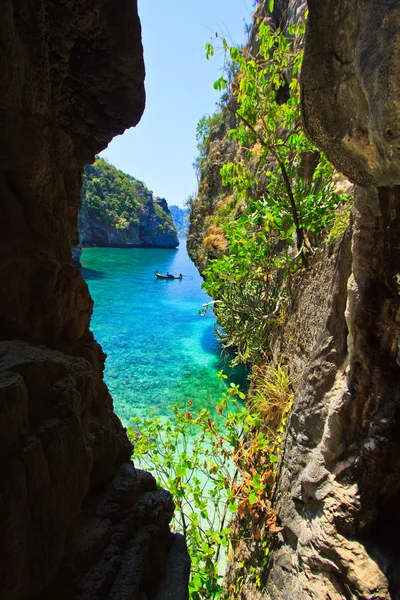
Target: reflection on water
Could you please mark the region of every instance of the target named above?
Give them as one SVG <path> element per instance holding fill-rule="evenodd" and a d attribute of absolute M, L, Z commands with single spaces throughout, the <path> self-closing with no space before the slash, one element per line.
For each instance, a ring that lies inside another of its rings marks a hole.
<path fill-rule="evenodd" d="M 201 288 L 202 281 L 195 267 L 187 255 L 185 243 L 181 241 L 179 250 L 124 248 L 85 248 L 82 255 L 83 273 L 95 303 L 92 321 L 92 329 L 107 355 L 105 378 L 114 399 L 116 411 L 126 425 L 134 414 L 144 414 L 149 407 L 162 415 L 169 414 L 170 406 L 177 402 L 183 405 L 189 399 L 193 400 L 193 409 L 214 406 L 226 385 L 215 376 L 221 368 L 230 375 L 228 380 L 244 385 L 245 371 L 229 369 L 229 358 L 223 353 L 213 330 L 214 318 L 210 310 L 205 317 L 198 316 L 198 309 L 210 299 Z M 157 268 L 160 272 L 181 273 L 187 276 L 180 280 L 165 281 L 155 278 L 154 272 Z"/>

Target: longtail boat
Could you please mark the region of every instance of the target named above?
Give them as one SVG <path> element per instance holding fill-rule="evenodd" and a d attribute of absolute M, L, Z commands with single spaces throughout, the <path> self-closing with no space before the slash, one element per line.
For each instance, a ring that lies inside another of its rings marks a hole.
<path fill-rule="evenodd" d="M 158 273 L 158 270 L 157 270 L 153 272 L 155 274 L 157 278 L 164 279 L 182 279 L 183 275 L 182 274 L 176 275 L 171 274 L 167 272 L 168 273 L 162 274 L 163 273 Z"/>

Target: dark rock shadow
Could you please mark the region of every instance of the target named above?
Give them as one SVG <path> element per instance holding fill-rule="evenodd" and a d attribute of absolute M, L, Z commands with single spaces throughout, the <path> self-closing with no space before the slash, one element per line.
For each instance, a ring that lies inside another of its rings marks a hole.
<path fill-rule="evenodd" d="M 101 279 L 105 279 L 105 275 L 104 272 L 99 270 L 85 267 L 81 267 L 81 273 L 85 281 Z"/>

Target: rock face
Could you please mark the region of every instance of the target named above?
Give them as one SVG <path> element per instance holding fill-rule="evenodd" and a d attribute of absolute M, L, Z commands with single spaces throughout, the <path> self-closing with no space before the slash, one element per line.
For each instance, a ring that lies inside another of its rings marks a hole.
<path fill-rule="evenodd" d="M 227 131 L 236 126 L 235 107 L 230 103 L 223 115 L 222 121 L 210 132 L 206 159 L 201 162 L 201 175 L 197 195 L 190 201 L 189 226 L 187 244 L 188 254 L 201 273 L 206 269 L 209 259 L 218 258 L 227 246 L 219 243 L 215 239 L 211 239 L 209 244 L 205 241 L 209 238 L 209 231 L 213 224 L 213 217 L 217 210 L 219 197 L 223 193 L 222 178 L 220 172 L 223 164 L 238 157 L 238 145 L 227 137 Z"/>
<path fill-rule="evenodd" d="M 400 536 L 400 370 L 400 275 L 399 220 L 400 200 L 399 121 L 400 9 L 398 1 L 308 0 L 309 14 L 302 79 L 303 124 L 312 140 L 356 186 L 350 226 L 337 248 L 318 250 L 307 272 L 297 284 L 284 328 L 272 341 L 273 357 L 288 363 L 298 383 L 286 435 L 283 459 L 278 473 L 273 505 L 281 530 L 269 554 L 260 591 L 251 582 L 250 572 L 240 592 L 240 600 L 351 600 L 398 600 L 400 596 L 400 555 L 397 541 Z M 195 218 L 190 231 L 194 259 L 202 269 L 213 253 L 194 254 L 207 238 L 207 219 L 216 212 L 220 182 L 214 138 L 211 142 L 212 177 L 204 181 L 203 198 L 195 202 Z M 290 20 L 303 10 L 304 2 L 284 0 L 275 3 L 275 18 L 285 14 Z M 248 538 L 235 548 L 238 562 L 252 551 Z M 219 150 L 229 156 L 231 150 L 220 131 Z M 264 17 L 269 3 L 264 2 L 257 8 Z"/>
<path fill-rule="evenodd" d="M 229 137 L 228 132 L 237 126 L 236 113 L 237 106 L 235 99 L 231 97 L 222 112 L 221 118 L 210 131 L 208 136 L 206 156 L 199 162 L 200 178 L 197 194 L 190 202 L 189 228 L 187 240 L 187 247 L 189 255 L 198 268 L 202 272 L 207 268 L 209 259 L 219 258 L 226 251 L 226 244 L 224 236 L 215 226 L 215 215 L 222 210 L 231 210 L 234 219 L 234 213 L 239 214 L 243 208 L 238 204 L 233 211 L 232 188 L 222 185 L 221 167 L 228 162 L 248 162 L 247 154 L 237 143 Z M 256 3 L 256 7 L 253 17 L 253 26 L 250 33 L 248 47 L 252 56 L 256 56 L 258 51 L 258 24 L 265 19 L 274 27 L 281 27 L 286 28 L 287 24 L 303 21 L 306 8 L 306 0 L 275 0 L 274 9 L 270 12 L 270 2 L 263 0 Z M 253 158 L 250 167 L 253 174 L 257 174 L 258 184 L 252 192 L 254 196 L 261 197 L 265 191 L 266 183 L 265 175 L 260 167 L 258 158 Z"/>
<path fill-rule="evenodd" d="M 170 205 L 169 209 L 173 219 L 175 227 L 177 231 L 178 235 L 182 235 L 187 236 L 188 232 L 189 224 L 188 216 L 189 210 L 188 208 L 182 208 L 175 205 Z"/>
<path fill-rule="evenodd" d="M 398 100 L 400 91 L 398 74 L 399 52 L 398 41 L 399 7 L 397 1 L 380 2 L 376 0 L 369 0 L 360 4 L 349 1 L 319 3 L 315 0 L 309 0 L 310 15 L 303 75 L 303 90 L 304 120 L 307 131 L 338 167 L 355 182 L 364 186 L 374 185 L 384 187 L 398 185 L 400 177 L 399 144 L 399 113 Z"/>
<path fill-rule="evenodd" d="M 122 599 L 155 597 L 167 562 L 173 562 L 177 546 L 185 560 L 185 551 L 167 527 L 173 510 L 170 495 L 157 489 L 152 476 L 136 471 L 130 463 L 130 443 L 113 409 L 110 395 L 102 379 L 105 356 L 88 328 L 93 305 L 85 282 L 71 260 L 71 246 L 76 243 L 82 169 L 116 135 L 138 122 L 144 107 L 144 71 L 136 2 L 122 0 L 117 11 L 111 0 L 100 0 L 95 5 L 87 0 L 19 2 L 4 0 L 0 25 L 1 48 L 0 135 L 3 150 L 0 165 L 2 216 L 0 223 L 0 447 L 1 462 L 0 516 L 2 533 L 0 595 L 3 600 L 58 598 Z M 188 561 L 181 571 L 181 590 L 185 588 Z"/>
<path fill-rule="evenodd" d="M 82 208 L 79 215 L 79 228 L 80 242 L 84 245 L 153 247 L 176 248 L 179 244 L 176 231 L 166 200 L 159 198 L 154 198 L 153 193 L 147 188 L 143 182 L 121 171 L 102 158 L 98 157 L 93 165 L 85 165 L 82 190 Z"/>
<path fill-rule="evenodd" d="M 94 218 L 90 218 L 90 214 L 83 215 L 80 231 L 83 246 L 87 245 L 118 247 L 144 247 L 175 248 L 180 244 L 175 230 L 165 227 L 165 218 L 154 210 L 153 202 L 151 204 L 144 206 L 141 212 L 141 217 L 138 225 L 131 225 L 125 229 L 121 230 L 111 226 Z M 172 219 L 167 203 L 165 199 L 156 199 L 154 202 L 158 204 L 164 214 Z"/>
<path fill-rule="evenodd" d="M 273 553 L 267 584 L 268 595 L 273 599 L 350 598 L 400 599 L 400 556 L 397 542 L 400 532 L 399 504 L 400 500 L 400 430 L 399 345 L 400 331 L 399 272 L 400 258 L 399 241 L 400 180 L 398 150 L 398 108 L 396 103 L 400 64 L 398 57 L 400 10 L 397 2 L 341 0 L 323 2 L 309 0 L 310 13 L 303 72 L 303 113 L 305 126 L 312 139 L 348 177 L 358 184 L 353 208 L 349 259 L 346 252 L 339 253 L 327 291 L 329 300 L 325 305 L 326 315 L 310 346 L 288 427 L 284 458 L 278 481 L 275 506 L 283 529 L 281 541 Z"/>

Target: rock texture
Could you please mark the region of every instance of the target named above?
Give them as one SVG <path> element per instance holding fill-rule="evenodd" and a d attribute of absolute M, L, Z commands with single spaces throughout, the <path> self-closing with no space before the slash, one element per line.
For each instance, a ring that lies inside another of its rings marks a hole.
<path fill-rule="evenodd" d="M 231 192 L 222 186 L 221 169 L 225 162 L 232 161 L 237 157 L 239 151 L 236 143 L 228 138 L 227 132 L 236 126 L 235 107 L 231 102 L 224 112 L 220 123 L 210 132 L 206 159 L 201 162 L 200 169 L 201 173 L 197 195 L 190 201 L 189 226 L 187 241 L 187 248 L 189 256 L 201 273 L 206 269 L 209 259 L 220 257 L 222 252 L 226 249 L 226 245 L 220 243 L 209 234 L 213 224 L 213 216 L 217 210 L 219 200 L 223 194 L 227 195 Z"/>
<path fill-rule="evenodd" d="M 71 247 L 76 242 L 82 168 L 117 134 L 138 122 L 144 107 L 144 71 L 136 2 L 124 0 L 116 7 L 112 0 L 99 0 L 95 5 L 88 0 L 3 1 L 0 25 L 2 84 L 0 94 L 0 186 L 2 205 L 0 224 L 0 451 L 1 458 L 0 513 L 2 540 L 0 555 L 0 597 L 5 600 L 57 598 L 73 599 L 150 599 L 156 595 L 169 557 L 169 548 L 177 548 L 168 526 L 173 508 L 170 496 L 157 488 L 151 475 L 136 471 L 130 463 L 130 444 L 118 418 L 113 414 L 112 400 L 102 380 L 105 356 L 88 329 L 93 304 L 84 281 L 71 260 Z M 188 571 L 182 570 L 180 590 L 184 589 Z"/>
<path fill-rule="evenodd" d="M 190 257 L 202 273 L 207 268 L 209 259 L 219 258 L 227 248 L 224 235 L 219 227 L 215 227 L 215 215 L 222 210 L 231 213 L 233 219 L 243 211 L 242 203 L 236 203 L 230 187 L 222 185 L 221 167 L 228 162 L 248 161 L 248 153 L 229 137 L 228 132 L 237 126 L 236 115 L 237 104 L 232 96 L 222 111 L 221 118 L 210 131 L 208 136 L 206 158 L 197 159 L 200 173 L 197 195 L 191 199 L 189 219 L 190 223 L 187 240 L 187 249 Z M 286 28 L 287 24 L 303 21 L 306 8 L 306 0 L 275 0 L 273 11 L 270 11 L 270 3 L 265 0 L 256 3 L 248 46 L 251 56 L 258 56 L 258 24 L 265 19 L 274 27 Z M 264 167 L 256 156 L 251 159 L 250 167 L 257 180 L 257 184 L 252 188 L 253 197 L 262 197 L 266 190 L 266 180 Z"/>
<path fill-rule="evenodd" d="M 253 546 L 248 537 L 235 544 L 236 565 L 231 566 L 229 580 L 240 593 L 241 600 L 398 600 L 400 596 L 400 520 L 398 508 L 400 501 L 400 233 L 399 92 L 400 2 L 375 0 L 308 0 L 309 14 L 302 79 L 303 124 L 312 140 L 356 186 L 350 226 L 337 248 L 319 250 L 294 292 L 284 328 L 276 332 L 272 344 L 275 359 L 288 363 L 297 382 L 294 406 L 289 419 L 283 458 L 278 474 L 273 504 L 281 530 L 270 550 L 258 590 L 253 583 L 251 571 L 244 575 L 239 565 L 251 563 Z M 201 270 L 216 249 L 206 247 L 207 221 L 215 213 L 221 189 L 218 168 L 224 157 L 234 153 L 220 130 L 211 141 L 209 170 L 201 183 L 189 236 L 192 255 Z M 297 19 L 304 9 L 304 2 L 293 0 L 275 1 L 274 23 Z M 257 9 L 262 17 L 268 13 L 269 2 L 262 2 Z M 256 44 L 253 30 L 249 44 Z M 240 582 L 233 579 L 240 572 Z"/>
<path fill-rule="evenodd" d="M 400 140 L 398 99 L 400 93 L 398 72 L 399 54 L 398 25 L 400 8 L 395 0 L 386 1 L 370 0 L 360 3 L 348 0 L 321 2 L 309 0 L 310 10 L 306 51 L 303 72 L 303 91 L 304 121 L 307 131 L 339 169 L 357 183 L 364 186 L 376 185 L 384 187 L 398 185 L 400 177 Z"/>
<path fill-rule="evenodd" d="M 268 597 L 274 599 L 341 599 L 360 598 L 380 600 L 400 598 L 400 556 L 397 543 L 400 533 L 398 507 L 400 499 L 400 432 L 399 344 L 400 332 L 399 271 L 400 259 L 399 238 L 400 182 L 395 129 L 398 116 L 396 99 L 400 64 L 398 59 L 400 12 L 397 2 L 368 1 L 361 4 L 352 0 L 319 2 L 309 0 L 310 15 L 302 80 L 304 123 L 313 141 L 325 151 L 338 168 L 359 185 L 355 194 L 351 233 L 351 260 L 340 254 L 331 280 L 325 317 L 306 361 L 288 427 L 284 458 L 278 481 L 275 505 L 283 531 L 272 557 L 267 585 Z"/>

